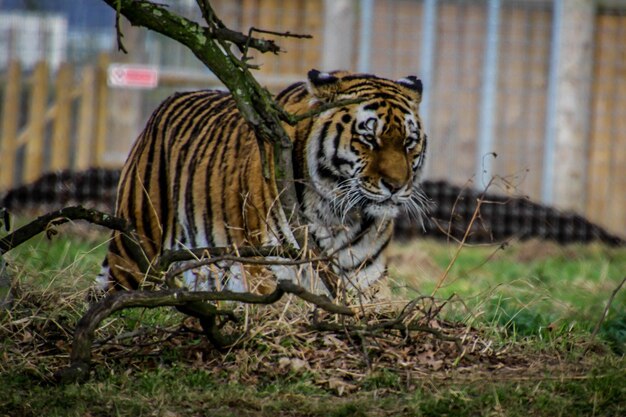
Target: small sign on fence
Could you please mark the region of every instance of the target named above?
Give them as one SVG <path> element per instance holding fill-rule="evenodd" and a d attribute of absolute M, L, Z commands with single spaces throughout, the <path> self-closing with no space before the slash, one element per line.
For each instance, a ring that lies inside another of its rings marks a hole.
<path fill-rule="evenodd" d="M 151 66 L 124 64 L 111 64 L 108 68 L 108 85 L 112 87 L 151 89 L 157 87 L 158 83 L 158 71 L 157 67 Z"/>

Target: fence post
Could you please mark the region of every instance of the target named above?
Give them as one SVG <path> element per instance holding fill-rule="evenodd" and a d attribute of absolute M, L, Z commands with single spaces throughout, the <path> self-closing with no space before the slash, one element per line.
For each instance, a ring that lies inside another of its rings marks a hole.
<path fill-rule="evenodd" d="M 371 62 L 371 52 L 373 33 L 373 29 L 372 25 L 373 21 L 373 11 L 374 7 L 373 0 L 364 0 L 360 2 L 360 25 L 359 44 L 358 48 L 359 52 L 357 69 L 359 72 L 366 73 L 370 72 Z"/>
<path fill-rule="evenodd" d="M 476 158 L 476 184 L 477 188 L 485 187 L 489 182 L 493 174 L 492 169 L 493 156 L 494 126 L 497 110 L 498 62 L 500 7 L 500 0 L 488 0 L 488 9 L 487 30 L 485 44 L 485 55 L 483 63 L 481 102 L 478 142 Z"/>
<path fill-rule="evenodd" d="M 56 99 L 54 117 L 54 122 L 51 153 L 51 164 L 50 169 L 53 171 L 65 169 L 69 168 L 70 142 L 70 121 L 72 98 L 71 96 L 73 80 L 73 67 L 69 64 L 64 62 L 58 71 L 55 85 L 56 95 Z"/>
<path fill-rule="evenodd" d="M 44 61 L 40 61 L 35 66 L 31 88 L 31 99 L 27 125 L 28 132 L 26 146 L 24 180 L 26 183 L 34 181 L 40 177 L 44 168 L 44 152 L 45 116 L 47 104 L 48 92 L 48 64 Z"/>
<path fill-rule="evenodd" d="M 352 0 L 324 0 L 324 15 L 323 42 L 322 69 L 325 71 L 347 69 L 352 69 L 352 53 L 355 47 L 354 38 L 356 7 L 356 3 Z"/>
<path fill-rule="evenodd" d="M 427 127 L 430 127 L 429 122 L 430 100 L 434 86 L 434 68 L 436 56 L 435 50 L 437 34 L 437 0 L 425 0 L 423 4 L 422 31 L 422 42 L 420 54 L 420 77 L 424 84 L 424 92 L 420 106 L 420 113 Z M 427 161 L 431 160 L 427 158 Z"/>
<path fill-rule="evenodd" d="M 109 88 L 107 85 L 107 70 L 111 61 L 109 54 L 103 53 L 98 58 L 98 65 L 94 75 L 96 95 L 95 99 L 96 107 L 96 133 L 95 156 L 95 163 L 97 167 L 102 167 L 104 162 L 104 155 L 107 149 L 107 126 L 109 115 L 108 111 L 109 95 Z"/>
<path fill-rule="evenodd" d="M 593 30 L 595 14 L 594 0 L 556 0 L 554 16 L 557 27 L 553 35 L 553 56 L 551 64 L 554 65 L 550 89 L 552 93 L 552 113 L 549 112 L 544 167 L 544 184 L 543 197 L 545 202 L 553 204 L 560 208 L 584 212 L 586 199 L 585 186 L 587 142 L 589 131 L 589 116 L 591 99 Z"/>
<path fill-rule="evenodd" d="M 0 190 L 5 190 L 11 188 L 14 184 L 17 130 L 19 118 L 21 83 L 21 67 L 18 61 L 12 61 L 8 68 L 2 107 L 3 111 L 2 118 L 2 129 L 0 141 L 0 157 L 2 160 L 2 166 L 0 169 Z"/>
<path fill-rule="evenodd" d="M 90 168 L 91 159 L 94 113 L 94 85 L 95 71 L 93 67 L 88 66 L 83 69 L 82 75 L 81 92 L 77 137 L 76 152 L 76 156 L 74 164 L 76 170 L 84 170 Z"/>
<path fill-rule="evenodd" d="M 95 163 L 97 167 L 104 167 L 104 157 L 107 150 L 107 143 L 108 99 L 107 70 L 110 62 L 110 58 L 108 54 L 104 53 L 99 56 L 96 72 L 96 77 L 95 81 L 96 85 L 95 91 L 96 91 L 95 103 L 96 107 L 96 122 L 95 145 Z"/>

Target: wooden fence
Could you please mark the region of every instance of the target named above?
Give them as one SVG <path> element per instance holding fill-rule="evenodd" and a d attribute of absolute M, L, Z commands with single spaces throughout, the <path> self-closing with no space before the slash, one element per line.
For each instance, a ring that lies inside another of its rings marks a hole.
<path fill-rule="evenodd" d="M 106 84 L 107 58 L 101 58 L 99 64 L 76 71 L 67 63 L 50 80 L 43 62 L 31 73 L 24 73 L 13 63 L 1 78 L 0 193 L 10 186 L 31 181 L 44 172 L 65 168 L 121 167 L 132 141 L 158 103 L 174 90 L 216 86 L 218 81 L 199 69 L 190 74 L 185 63 L 198 61 L 180 45 L 165 41 L 159 46 L 155 40 L 151 47 L 159 51 L 160 80 L 158 90 L 137 92 L 109 90 Z M 507 1 L 502 2 L 498 34 L 499 40 L 493 123 L 493 150 L 499 155 L 492 163 L 492 174 L 511 180 L 511 191 L 541 201 L 545 183 L 544 144 L 549 106 L 549 76 L 555 10 L 550 1 Z M 431 152 L 426 177 L 462 184 L 473 177 L 478 186 L 482 181 L 476 178 L 478 145 L 480 135 L 481 104 L 487 18 L 485 2 L 439 0 L 433 26 L 432 77 L 426 88 L 430 96 L 422 109 L 427 111 Z M 581 178 L 572 179 L 583 184 L 578 212 L 622 235 L 626 229 L 626 77 L 626 10 L 597 8 L 594 24 L 593 63 L 586 117 L 589 127 L 584 150 L 586 158 Z M 257 76 L 260 82 L 276 91 L 293 81 L 302 79 L 310 68 L 323 69 L 328 43 L 337 41 L 336 37 L 325 36 L 323 0 L 215 0 L 216 8 L 227 24 L 245 31 L 251 26 L 314 35 L 311 40 L 278 39 L 278 43 L 289 53 L 276 56 L 253 54 L 262 67 Z M 427 2 L 410 0 L 374 1 L 371 28 L 363 32 L 364 22 L 355 18 L 347 68 L 361 69 L 359 51 L 364 37 L 356 34 L 369 33 L 367 71 L 391 78 L 398 78 L 413 73 L 421 76 L 424 30 L 421 24 Z M 119 127 L 123 120 L 129 119 L 129 108 L 137 109 L 138 116 L 123 132 Z M 130 94 L 142 96 L 139 105 L 127 99 Z M 561 155 L 555 155 L 552 165 L 559 167 Z M 554 181 L 555 188 L 565 185 Z"/>
<path fill-rule="evenodd" d="M 588 152 L 586 182 L 586 215 L 608 228 L 626 236 L 626 12 L 615 13 L 609 10 L 597 17 L 594 50 L 594 81 L 592 98 L 590 136 L 588 144 Z"/>
<path fill-rule="evenodd" d="M 104 154 L 106 143 L 107 98 L 106 75 L 107 58 L 103 54 L 98 65 L 85 67 L 78 73 L 70 63 L 63 63 L 52 79 L 47 62 L 39 62 L 31 72 L 23 72 L 19 62 L 11 62 L 0 83 L 3 87 L 0 141 L 0 192 L 18 184 L 34 181 L 46 172 L 70 168 L 80 170 L 99 165 L 99 157 Z"/>

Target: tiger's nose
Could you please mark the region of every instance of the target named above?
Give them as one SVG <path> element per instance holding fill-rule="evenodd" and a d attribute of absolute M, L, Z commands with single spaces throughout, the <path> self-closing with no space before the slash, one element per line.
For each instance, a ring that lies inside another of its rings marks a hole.
<path fill-rule="evenodd" d="M 406 182 L 394 180 L 389 178 L 381 178 L 381 184 L 392 194 L 394 194 L 404 187 L 405 183 Z"/>

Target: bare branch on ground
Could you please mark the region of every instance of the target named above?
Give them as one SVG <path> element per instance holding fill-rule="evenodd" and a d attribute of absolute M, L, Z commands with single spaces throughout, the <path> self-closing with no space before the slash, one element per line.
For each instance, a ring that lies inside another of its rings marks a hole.
<path fill-rule="evenodd" d="M 315 305 L 330 313 L 352 316 L 354 312 L 348 307 L 334 304 L 326 297 L 310 293 L 303 288 L 288 281 L 279 281 L 275 290 L 267 295 L 261 295 L 250 293 L 239 293 L 227 291 L 213 292 L 202 292 L 178 290 L 148 291 L 127 291 L 111 294 L 92 306 L 81 319 L 76 328 L 70 357 L 71 363 L 69 367 L 60 371 L 56 376 L 60 382 L 73 382 L 84 379 L 88 374 L 91 357 L 91 351 L 95 330 L 101 322 L 115 312 L 123 309 L 140 307 L 147 308 L 153 308 L 167 306 L 185 306 L 195 303 L 205 303 L 209 301 L 233 301 L 254 304 L 271 304 L 277 302 L 285 293 L 289 293 Z"/>

